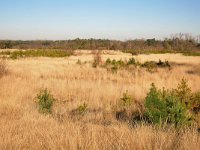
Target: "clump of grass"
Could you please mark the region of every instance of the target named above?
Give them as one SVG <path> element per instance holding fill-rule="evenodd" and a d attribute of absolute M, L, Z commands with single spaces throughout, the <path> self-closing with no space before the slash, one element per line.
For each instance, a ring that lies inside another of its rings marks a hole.
<path fill-rule="evenodd" d="M 8 72 L 7 67 L 6 60 L 4 59 L 0 59 L 0 77 L 4 75 Z"/>
<path fill-rule="evenodd" d="M 88 104 L 84 102 L 83 104 L 79 105 L 76 109 L 72 110 L 72 114 L 75 115 L 83 115 L 87 113 L 88 109 Z"/>
<path fill-rule="evenodd" d="M 123 95 L 123 96 L 124 97 L 120 98 L 120 102 L 123 107 L 130 107 L 133 102 L 133 98 L 128 94 L 128 91 L 126 91 Z"/>
<path fill-rule="evenodd" d="M 82 65 L 82 63 L 80 59 L 78 59 L 77 63 L 78 65 Z"/>
<path fill-rule="evenodd" d="M 123 94 L 122 98 L 120 98 L 119 103 L 119 105 L 115 113 L 115 116 L 117 120 L 126 121 L 131 120 L 132 114 L 131 106 L 133 105 L 133 97 L 127 93 L 129 92 L 127 91 L 124 93 Z"/>
<path fill-rule="evenodd" d="M 199 92 L 193 93 L 190 103 L 190 107 L 193 112 L 197 115 L 200 113 L 200 90 Z"/>
<path fill-rule="evenodd" d="M 101 51 L 97 51 L 94 55 L 94 60 L 92 66 L 95 68 L 100 65 L 101 65 L 102 61 L 101 55 Z"/>
<path fill-rule="evenodd" d="M 55 99 L 47 89 L 43 90 L 39 93 L 37 97 L 38 101 L 37 101 L 39 108 L 39 112 L 46 114 L 52 113 L 52 107 L 55 100 Z"/>

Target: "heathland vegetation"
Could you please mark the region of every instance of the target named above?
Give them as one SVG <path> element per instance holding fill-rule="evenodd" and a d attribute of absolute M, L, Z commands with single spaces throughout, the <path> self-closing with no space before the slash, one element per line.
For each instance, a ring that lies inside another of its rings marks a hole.
<path fill-rule="evenodd" d="M 118 51 L 86 51 L 76 50 L 72 51 L 56 49 L 18 50 L 1 50 L 0 68 L 0 149 L 198 149 L 200 146 L 200 90 L 199 86 L 200 82 L 200 58 L 197 56 L 187 56 L 180 54 L 166 54 L 134 55 Z"/>

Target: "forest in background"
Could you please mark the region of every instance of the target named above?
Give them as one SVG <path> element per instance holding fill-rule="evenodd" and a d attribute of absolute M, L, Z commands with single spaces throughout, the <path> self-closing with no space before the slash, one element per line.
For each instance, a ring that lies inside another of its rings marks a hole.
<path fill-rule="evenodd" d="M 54 41 L 50 40 L 34 40 L 30 41 L 12 40 L 0 40 L 0 49 L 52 49 L 73 50 L 81 49 L 84 50 L 117 50 L 139 50 L 143 51 L 147 50 L 162 51 L 176 51 L 180 52 L 189 51 L 200 51 L 200 36 L 195 37 L 189 34 L 185 34 L 179 33 L 180 34 L 175 34 L 170 37 L 171 38 L 166 38 L 163 40 L 158 40 L 154 38 L 150 39 L 138 39 L 123 41 L 118 40 L 100 39 L 79 39 L 79 38 L 72 40 L 58 40 Z"/>

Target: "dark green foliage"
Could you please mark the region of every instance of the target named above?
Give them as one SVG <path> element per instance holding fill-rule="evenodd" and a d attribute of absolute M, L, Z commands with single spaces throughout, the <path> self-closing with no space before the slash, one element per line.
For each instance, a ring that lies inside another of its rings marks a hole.
<path fill-rule="evenodd" d="M 147 95 L 146 99 L 145 100 L 145 106 L 146 110 L 145 115 L 149 118 L 152 123 L 159 124 L 163 124 L 168 123 L 176 125 L 174 126 L 188 125 L 192 123 L 192 117 L 188 114 L 188 110 L 185 104 L 181 103 L 176 95 L 175 91 L 174 90 L 168 91 L 170 90 L 157 90 L 157 89 L 153 83 L 150 90 L 150 91 Z"/>
<path fill-rule="evenodd" d="M 55 99 L 46 88 L 45 90 L 43 90 L 39 93 L 37 97 L 38 101 L 39 108 L 39 112 L 47 114 L 50 113 L 52 113 L 52 109 L 53 103 L 55 100 Z"/>
<path fill-rule="evenodd" d="M 155 38 L 151 39 L 147 39 L 146 42 L 148 46 L 153 46 L 157 43 L 156 42 Z"/>
<path fill-rule="evenodd" d="M 163 63 L 159 58 L 158 64 L 157 62 L 157 66 L 164 67 L 170 67 L 170 65 L 168 61 L 166 59 Z"/>
<path fill-rule="evenodd" d="M 105 63 L 105 65 L 110 65 L 112 61 L 110 60 L 112 59 L 108 58 L 107 59 Z"/>
<path fill-rule="evenodd" d="M 127 63 L 127 65 L 136 65 L 136 62 L 134 58 L 130 58 Z"/>
<path fill-rule="evenodd" d="M 107 69 L 112 71 L 112 72 L 116 73 L 118 69 L 130 69 L 132 65 L 133 66 L 138 66 L 146 68 L 149 72 L 153 72 L 152 73 L 157 71 L 157 68 L 167 68 L 171 69 L 171 66 L 167 60 L 163 62 L 160 59 L 158 62 L 152 61 L 147 61 L 142 64 L 134 59 L 135 58 L 131 58 L 127 61 L 119 60 L 112 59 L 114 60 L 110 60 L 110 58 L 108 58 L 104 64 L 103 67 L 107 67 Z M 95 67 L 97 63 L 94 60 L 93 66 Z"/>
<path fill-rule="evenodd" d="M 159 58 L 159 61 L 158 62 L 152 61 L 148 61 L 144 62 L 141 66 L 145 68 L 150 72 L 154 72 L 158 69 L 156 68 L 163 68 L 167 67 L 167 68 L 171 69 L 171 66 L 167 60 L 166 59 L 163 63 Z"/>
<path fill-rule="evenodd" d="M 117 66 L 122 67 L 126 65 L 126 63 L 122 60 L 121 59 L 115 62 L 117 63 L 114 65 L 119 65 Z"/>
<path fill-rule="evenodd" d="M 143 67 L 147 69 L 147 71 L 151 72 L 155 72 L 157 69 L 157 63 L 154 61 L 146 61 L 145 63 L 141 65 Z"/>
<path fill-rule="evenodd" d="M 159 61 L 160 62 L 156 63 L 158 67 L 169 67 L 170 69 L 171 66 L 167 60 L 166 59 L 163 63 L 159 58 Z"/>
<path fill-rule="evenodd" d="M 108 58 L 103 66 L 106 67 L 107 67 L 107 69 L 112 71 L 113 73 L 117 73 L 118 69 L 121 69 L 126 67 L 127 66 L 126 62 L 125 62 L 122 60 L 118 60 L 118 61 L 114 59 L 112 60 L 109 59 L 111 58 Z"/>
<path fill-rule="evenodd" d="M 165 109 L 166 105 L 165 102 L 161 100 L 162 95 L 161 94 L 156 88 L 154 84 L 152 84 L 151 87 L 150 92 L 148 93 L 146 98 L 145 101 L 146 114 L 150 119 L 153 123 L 160 123 L 161 119 L 166 119 L 167 115 L 166 108 Z"/>

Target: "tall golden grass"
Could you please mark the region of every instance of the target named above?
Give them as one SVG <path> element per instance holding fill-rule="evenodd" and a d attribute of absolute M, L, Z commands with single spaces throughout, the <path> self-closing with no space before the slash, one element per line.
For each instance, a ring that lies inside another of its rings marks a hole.
<path fill-rule="evenodd" d="M 150 125 L 138 125 L 134 127 L 130 127 L 127 123 L 117 121 L 113 115 L 113 108 L 126 90 L 139 102 L 143 101 L 147 93 L 152 82 L 158 87 L 174 88 L 183 77 L 189 81 L 189 85 L 193 91 L 200 91 L 200 75 L 199 73 L 200 57 L 195 57 L 183 56 L 179 54 L 151 55 L 143 55 L 135 56 L 139 61 L 165 59 L 175 63 L 179 63 L 179 65 L 174 65 L 171 70 L 164 69 L 160 69 L 155 73 L 150 73 L 144 69 L 136 68 L 131 71 L 121 70 L 115 74 L 112 73 L 103 68 L 92 68 L 91 62 L 94 56 L 89 52 L 85 52 L 78 51 L 76 56 L 72 56 L 68 58 L 27 58 L 15 60 L 7 60 L 7 65 L 9 73 L 0 78 L 0 149 L 96 149 L 142 149 L 191 149 L 195 150 L 200 148 L 200 135 L 196 129 L 185 129 L 177 130 L 173 128 L 163 129 Z M 53 107 L 53 111 L 52 115 L 44 115 L 39 113 L 35 100 L 38 93 L 45 88 L 49 89 L 56 99 L 57 99 Z M 71 111 L 84 102 L 88 104 L 89 111 L 86 115 L 75 117 L 70 115 Z M 102 58 L 104 61 L 107 57 L 118 59 L 127 59 L 131 57 L 130 55 L 116 52 L 102 52 Z M 84 65 L 75 64 L 79 58 L 82 62 L 87 61 Z"/>

